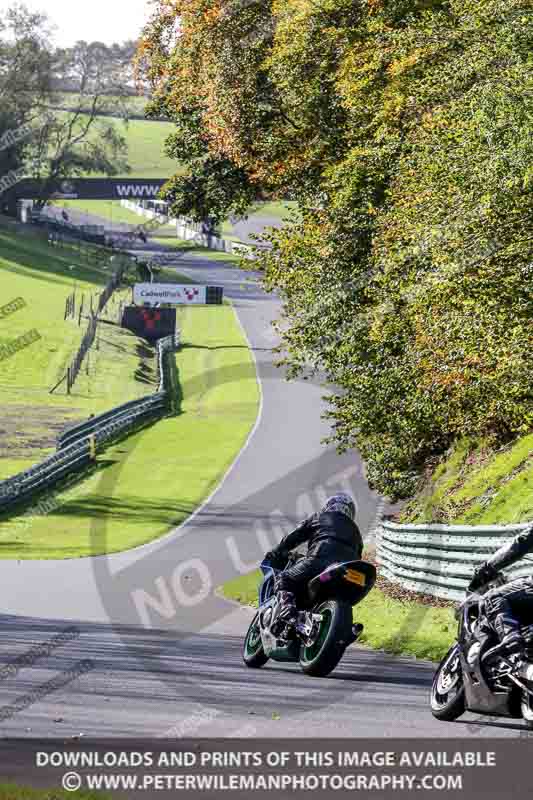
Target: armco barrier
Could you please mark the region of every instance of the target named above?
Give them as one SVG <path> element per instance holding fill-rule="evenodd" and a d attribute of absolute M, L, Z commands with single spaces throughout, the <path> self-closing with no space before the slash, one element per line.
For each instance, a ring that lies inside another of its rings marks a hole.
<path fill-rule="evenodd" d="M 465 590 L 472 576 L 474 568 L 520 532 L 530 527 L 532 523 L 501 526 L 470 526 L 430 524 L 399 524 L 383 521 L 377 536 L 377 559 L 380 566 L 380 573 L 389 580 L 413 591 L 451 600 L 461 600 L 464 596 Z M 516 577 L 533 572 L 533 565 L 523 560 L 507 570 Z"/>
<path fill-rule="evenodd" d="M 148 421 L 160 418 L 166 414 L 169 407 L 169 394 L 166 375 L 165 356 L 179 347 L 179 335 L 159 340 L 157 344 L 157 353 L 160 381 L 157 392 L 151 396 L 132 401 L 71 428 L 59 437 L 57 452 L 40 463 L 13 477 L 0 482 L 0 511 L 5 511 L 21 503 L 30 501 L 33 497 L 61 482 L 67 476 L 85 469 L 92 461 L 91 448 L 92 442 L 97 449 L 142 424 Z"/>
<path fill-rule="evenodd" d="M 131 401 L 77 425 L 70 427 L 58 437 L 58 451 L 78 440 L 91 435 L 113 423 L 119 423 L 123 419 L 129 418 L 147 398 Z M 169 336 L 157 341 L 157 355 L 158 373 L 160 378 L 157 393 L 147 400 L 159 397 L 167 391 L 164 360 L 166 353 L 179 349 L 180 339 L 179 332 L 175 337 Z"/>

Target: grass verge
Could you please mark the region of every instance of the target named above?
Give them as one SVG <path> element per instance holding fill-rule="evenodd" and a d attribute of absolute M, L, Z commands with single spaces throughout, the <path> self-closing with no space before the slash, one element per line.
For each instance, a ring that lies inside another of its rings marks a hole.
<path fill-rule="evenodd" d="M 389 597 L 376 587 L 370 593 L 354 610 L 354 618 L 366 627 L 360 640 L 362 644 L 394 654 L 412 655 L 418 658 L 428 659 L 436 661 L 440 660 L 455 639 L 456 625 L 452 609 L 448 607 L 434 607 L 412 601 L 401 601 Z M 230 581 L 221 588 L 224 596 L 245 605 L 257 606 L 258 585 L 261 579 L 261 571 L 255 571 L 249 574 Z"/>

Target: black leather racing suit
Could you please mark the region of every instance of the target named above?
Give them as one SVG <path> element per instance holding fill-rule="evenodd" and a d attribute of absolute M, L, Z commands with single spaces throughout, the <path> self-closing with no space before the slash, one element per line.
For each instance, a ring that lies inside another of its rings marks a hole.
<path fill-rule="evenodd" d="M 528 576 L 515 579 L 501 587 L 496 587 L 488 591 L 483 597 L 486 616 L 489 623 L 494 629 L 501 640 L 506 639 L 511 649 L 519 650 L 522 645 L 520 630 L 521 624 L 520 620 L 533 620 L 533 576 Z M 481 569 L 488 577 L 511 565 L 533 550 L 533 526 L 515 537 L 511 543 L 500 548 L 486 563 Z"/>
<path fill-rule="evenodd" d="M 308 542 L 307 555 L 281 574 L 276 587 L 282 591 L 292 592 L 298 598 L 309 581 L 333 563 L 360 559 L 363 551 L 363 542 L 358 526 L 347 515 L 337 512 L 322 512 L 313 515 L 305 520 L 282 540 L 274 552 L 281 555 L 285 554 L 304 543 Z"/>

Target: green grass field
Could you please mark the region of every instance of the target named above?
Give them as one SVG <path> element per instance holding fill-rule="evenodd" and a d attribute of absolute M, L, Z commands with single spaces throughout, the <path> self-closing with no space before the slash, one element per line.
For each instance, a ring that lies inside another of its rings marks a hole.
<path fill-rule="evenodd" d="M 174 127 L 171 123 L 142 120 L 131 120 L 127 124 L 117 121 L 118 131 L 126 138 L 128 146 L 128 161 L 131 168 L 130 177 L 141 178 L 169 178 L 178 171 L 179 165 L 173 160 L 168 158 L 164 153 L 164 142 L 168 135 L 173 131 Z M 106 122 L 110 121 L 104 118 Z"/>
<path fill-rule="evenodd" d="M 248 214 L 260 217 L 277 217 L 281 219 L 288 218 L 298 211 L 298 203 L 295 201 L 269 201 L 265 202 L 259 202 L 255 204 L 250 208 Z"/>
<path fill-rule="evenodd" d="M 0 558 L 70 558 L 128 549 L 159 537 L 184 520 L 214 488 L 243 445 L 256 418 L 258 407 L 258 389 L 252 357 L 231 306 L 182 308 L 180 318 L 184 346 L 176 357 L 182 396 L 181 415 L 165 419 L 105 451 L 100 457 L 98 469 L 82 483 L 55 495 L 56 508 L 45 516 L 15 517 L 2 524 L 0 539 Z M 105 520 L 105 538 L 95 538 L 94 533 Z"/>
<path fill-rule="evenodd" d="M 437 608 L 415 602 L 405 602 L 390 598 L 378 588 L 374 588 L 370 593 L 354 610 L 354 620 L 366 626 L 359 643 L 395 654 L 406 654 L 425 659 L 438 660 L 447 652 L 454 639 L 456 628 L 452 608 Z M 261 576 L 259 570 L 224 584 L 222 591 L 224 596 L 245 605 L 257 606 L 257 591 Z"/>
<path fill-rule="evenodd" d="M 165 155 L 164 150 L 164 143 L 168 135 L 174 130 L 173 123 L 147 120 L 130 120 L 126 122 L 119 119 L 114 120 L 108 117 L 101 117 L 96 119 L 91 130 L 96 133 L 99 128 L 113 124 L 119 134 L 126 139 L 128 151 L 127 158 L 131 171 L 117 175 L 116 177 L 155 178 L 169 178 L 179 170 L 179 164 Z M 79 119 L 80 127 L 86 122 L 86 118 L 82 114 Z"/>
<path fill-rule="evenodd" d="M 35 328 L 41 339 L 0 362 L 0 400 L 2 404 L 3 431 L 0 440 L 0 479 L 7 477 L 31 465 L 55 448 L 55 436 L 66 423 L 86 418 L 92 413 L 98 413 L 121 402 L 141 396 L 154 390 L 137 379 L 135 370 L 139 363 L 137 349 L 142 343 L 130 334 L 111 327 L 101 328 L 99 350 L 91 353 L 89 376 L 82 371 L 71 396 L 67 397 L 64 384 L 53 395 L 49 392 L 63 376 L 81 341 L 86 325 L 83 319 L 81 328 L 74 320 L 64 321 L 65 298 L 75 290 L 79 307 L 83 295 L 88 305 L 91 295 L 96 299 L 113 272 L 113 264 L 104 258 L 99 266 L 84 264 L 77 252 L 60 248 L 51 248 L 39 238 L 22 236 L 18 233 L 0 230 L 0 290 L 5 303 L 21 297 L 25 305 L 22 309 L 0 320 L 0 345 L 12 341 Z M 122 349 L 125 356 L 118 362 L 115 354 Z M 115 298 L 109 308 L 113 310 Z"/>

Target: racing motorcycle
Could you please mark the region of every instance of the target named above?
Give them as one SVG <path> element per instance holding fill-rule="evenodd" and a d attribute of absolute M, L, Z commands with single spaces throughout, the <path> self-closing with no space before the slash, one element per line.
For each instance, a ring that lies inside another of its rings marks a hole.
<path fill-rule="evenodd" d="M 337 666 L 348 646 L 357 640 L 363 629 L 362 625 L 353 623 L 352 609 L 371 591 L 376 579 L 376 569 L 372 564 L 359 560 L 332 565 L 308 583 L 302 598 L 298 598 L 298 613 L 296 619 L 287 623 L 281 623 L 281 630 L 276 622 L 278 601 L 275 589 L 276 575 L 294 564 L 301 556 L 290 553 L 282 570 L 266 559 L 259 565 L 264 577 L 259 589 L 259 607 L 246 635 L 243 651 L 243 661 L 250 668 L 261 668 L 270 659 L 280 662 L 299 662 L 304 673 L 313 676 L 326 676 Z"/>
<path fill-rule="evenodd" d="M 458 631 L 457 641 L 441 661 L 433 680 L 430 702 L 433 715 L 439 720 L 452 721 L 461 716 L 465 711 L 524 720 L 528 728 L 533 729 L 533 625 L 522 619 L 522 632 L 525 643 L 525 652 L 518 657 L 508 655 L 496 634 L 488 624 L 483 612 L 482 597 L 489 589 L 506 584 L 507 578 L 500 572 L 495 578 L 477 591 L 472 591 L 468 587 L 465 599 L 457 609 Z"/>

